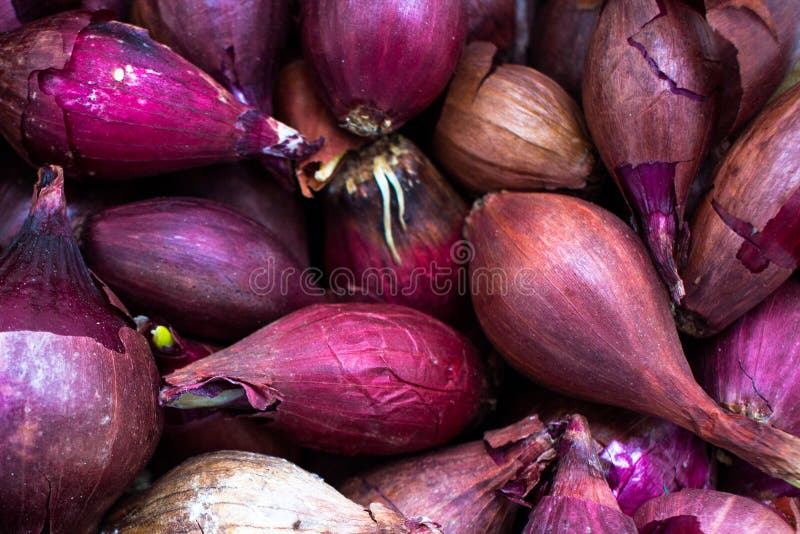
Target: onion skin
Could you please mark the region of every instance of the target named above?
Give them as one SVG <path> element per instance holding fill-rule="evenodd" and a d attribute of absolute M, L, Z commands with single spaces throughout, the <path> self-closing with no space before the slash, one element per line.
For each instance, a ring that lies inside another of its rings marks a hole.
<path fill-rule="evenodd" d="M 719 129 L 721 135 L 739 131 L 750 119 L 756 115 L 779 85 L 790 67 L 795 44 L 800 34 L 800 4 L 794 0 L 705 0 L 706 18 L 709 24 L 732 49 L 732 53 L 723 54 L 723 58 L 732 60 L 724 65 L 729 72 L 730 81 L 724 89 Z"/>
<path fill-rule="evenodd" d="M 465 42 L 467 27 L 466 8 L 462 0 L 385 0 L 381 2 L 370 0 L 301 0 L 301 34 L 304 56 L 320 81 L 323 97 L 339 123 L 355 134 L 372 137 L 390 133 L 421 112 L 443 91 L 455 68 Z"/>
<path fill-rule="evenodd" d="M 316 301 L 314 287 L 301 272 L 306 268 L 285 244 L 261 224 L 223 205 L 203 199 L 179 198 L 164 198 L 143 201 L 107 209 L 87 219 L 81 238 L 88 264 L 131 306 L 149 315 L 162 317 L 186 335 L 221 341 L 235 341 L 284 314 Z"/>
<path fill-rule="evenodd" d="M 68 12 L 46 18 L 0 36 L 0 131 L 20 155 L 30 161 L 62 163 L 69 174 L 109 179 L 118 179 L 157 174 L 215 163 L 263 155 L 302 159 L 318 148 L 287 126 L 242 104 L 206 74 L 167 48 L 150 39 L 145 30 L 117 22 L 104 20 L 102 13 Z"/>
<path fill-rule="evenodd" d="M 590 40 L 600 14 L 602 0 L 545 0 L 537 11 L 531 41 L 531 66 L 548 76 L 558 83 L 574 98 L 580 101 L 585 57 L 589 46 Z"/>
<path fill-rule="evenodd" d="M 391 454 L 410 452 L 443 444 L 459 432 L 476 415 L 482 393 L 484 376 L 480 360 L 469 343 L 449 327 L 416 310 L 394 305 L 349 303 L 311 306 L 288 315 L 225 349 L 166 376 L 167 386 L 161 392 L 161 404 L 174 407 L 217 406 L 243 409 L 270 420 L 272 427 L 300 445 L 329 452 L 348 454 Z M 231 388 L 243 397 L 230 403 Z"/>
<path fill-rule="evenodd" d="M 377 141 L 348 158 L 322 196 L 325 221 L 324 261 L 327 272 L 331 274 L 329 287 L 335 292 L 341 291 L 344 300 L 360 300 L 404 305 L 423 311 L 449 323 L 461 318 L 468 307 L 465 279 L 467 259 L 458 256 L 469 251 L 460 250 L 463 221 L 469 209 L 466 203 L 418 148 L 405 137 L 395 135 Z M 392 174 L 403 191 L 404 209 L 400 214 L 396 199 L 388 199 L 392 240 L 388 244 L 384 215 L 387 208 L 376 177 L 382 170 Z M 352 281 L 343 282 L 335 273 L 352 275 Z M 354 281 L 357 287 L 349 287 Z"/>
<path fill-rule="evenodd" d="M 566 92 L 551 79 L 530 68 L 519 65 L 493 65 L 496 47 L 488 43 L 471 43 L 466 49 L 448 92 L 434 135 L 434 155 L 445 171 L 467 189 L 479 193 L 501 189 L 527 190 L 565 188 L 579 189 L 585 187 L 595 162 L 592 150 L 579 107 Z"/>
<path fill-rule="evenodd" d="M 6 532 L 38 532 L 67 533 L 92 531 L 111 504 L 119 497 L 153 453 L 161 431 L 162 417 L 157 401 L 159 377 L 146 341 L 131 327 L 132 323 L 112 302 L 82 261 L 66 215 L 61 168 L 51 167 L 41 169 L 31 213 L 15 241 L 0 258 L 0 381 L 5 385 L 0 408 L 0 426 L 5 430 L 0 438 L 0 522 Z"/>
<path fill-rule="evenodd" d="M 365 144 L 367 140 L 339 127 L 335 118 L 327 107 L 319 94 L 316 81 L 303 60 L 296 60 L 283 67 L 280 72 L 275 95 L 276 117 L 301 132 L 305 137 L 317 139 L 324 136 L 325 142 L 320 150 L 308 158 L 298 163 L 295 173 L 303 195 L 311 198 L 314 192 L 322 189 L 332 179 L 340 165 L 350 152 Z"/>
<path fill-rule="evenodd" d="M 224 451 L 191 458 L 158 480 L 148 492 L 120 505 L 111 512 L 101 532 L 119 534 L 166 532 L 202 533 L 207 532 L 276 532 L 283 531 L 315 533 L 359 534 L 391 532 L 401 534 L 417 534 L 442 532 L 405 518 L 379 505 L 365 509 L 348 500 L 318 477 L 281 458 L 235 451 Z"/>
<path fill-rule="evenodd" d="M 707 445 L 688 431 L 662 419 L 645 416 L 605 405 L 593 404 L 559 396 L 541 389 L 533 398 L 527 397 L 526 408 L 529 412 L 538 414 L 545 421 L 563 419 L 571 413 L 580 413 L 586 417 L 589 423 L 592 437 L 602 447 L 598 454 L 611 490 L 621 510 L 631 516 L 641 504 L 649 499 L 685 488 L 714 489 L 715 465 L 711 462 Z"/>
<path fill-rule="evenodd" d="M 272 84 L 277 73 L 278 57 L 284 43 L 288 26 L 288 3 L 281 0 L 203 0 L 134 0 L 134 22 L 149 29 L 154 39 L 168 46 L 208 73 L 235 95 L 239 101 L 267 113 L 272 111 Z"/>
<path fill-rule="evenodd" d="M 763 505 L 748 498 L 722 492 L 707 490 L 687 489 L 653 499 L 645 503 L 633 516 L 640 533 L 681 532 L 705 534 L 739 534 L 747 532 L 768 532 L 778 534 L 790 534 L 795 532 L 783 518 L 774 511 Z M 695 519 L 694 530 L 671 530 L 667 527 L 660 531 L 657 527 L 661 525 L 670 526 L 669 520 L 683 516 L 686 523 L 691 518 Z"/>
<path fill-rule="evenodd" d="M 678 0 L 633 0 L 624 2 L 610 2 L 603 9 L 587 55 L 583 83 L 583 103 L 590 132 L 605 163 L 635 214 L 660 274 L 669 288 L 675 301 L 680 302 L 685 290 L 678 272 L 678 261 L 684 253 L 682 243 L 685 239 L 684 210 L 691 184 L 707 151 L 711 132 L 716 116 L 716 91 L 719 75 L 719 64 L 710 30 L 700 14 Z"/>
<path fill-rule="evenodd" d="M 694 336 L 708 336 L 719 332 L 760 302 L 785 282 L 797 267 L 800 256 L 800 153 L 796 149 L 800 141 L 800 86 L 795 86 L 768 106 L 736 141 L 716 171 L 713 190 L 704 197 L 692 222 L 692 240 L 686 268 L 682 271 L 687 293 L 679 313 L 681 329 Z"/>
<path fill-rule="evenodd" d="M 585 532 L 617 534 L 636 534 L 636 528 L 632 519 L 621 511 L 605 479 L 599 459 L 594 451 L 594 443 L 591 438 L 585 418 L 578 414 L 569 418 L 566 428 L 557 447 L 559 459 L 557 471 L 551 490 L 547 496 L 543 497 L 531 514 L 522 534 L 537 534 L 545 532 L 556 534 L 567 534 L 581 531 Z"/>
<path fill-rule="evenodd" d="M 396 509 L 407 516 L 421 516 L 431 518 L 446 532 L 488 532 L 500 534 L 510 532 L 517 510 L 517 506 L 539 481 L 541 472 L 555 455 L 552 439 L 542 423 L 534 415 L 507 427 L 487 433 L 482 440 L 443 449 L 396 461 L 359 475 L 345 482 L 340 489 L 345 496 L 365 506 L 372 502 L 377 502 Z"/>
<path fill-rule="evenodd" d="M 641 243 L 626 225 L 603 209 L 579 199 L 547 193 L 501 193 L 488 195 L 468 216 L 465 233 L 476 251 L 470 266 L 473 305 L 483 330 L 497 350 L 518 370 L 546 388 L 583 399 L 622 407 L 668 420 L 693 432 L 706 441 L 730 451 L 764 471 L 796 485 L 800 484 L 800 438 L 721 409 L 696 383 L 681 348 L 666 295 Z M 506 286 L 496 287 L 498 276 L 507 281 Z"/>

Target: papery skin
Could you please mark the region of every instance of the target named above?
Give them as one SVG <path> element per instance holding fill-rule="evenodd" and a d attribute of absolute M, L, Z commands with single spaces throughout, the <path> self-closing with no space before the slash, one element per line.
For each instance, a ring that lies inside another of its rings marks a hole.
<path fill-rule="evenodd" d="M 551 79 L 531 68 L 519 65 L 493 65 L 496 46 L 480 42 L 471 44 L 466 48 L 448 92 L 434 135 L 434 156 L 445 171 L 470 191 L 479 193 L 502 189 L 527 190 L 564 188 L 579 189 L 585 187 L 595 162 L 590 141 L 578 106 L 566 92 Z"/>
<path fill-rule="evenodd" d="M 800 439 L 772 427 L 723 411 L 695 382 L 681 347 L 666 294 L 639 239 L 622 221 L 597 206 L 575 198 L 545 193 L 499 193 L 486 196 L 473 210 L 467 220 L 465 233 L 475 249 L 475 257 L 470 266 L 473 304 L 482 328 L 494 346 L 514 367 L 538 383 L 566 395 L 625 408 L 665 419 L 696 433 L 700 438 L 734 453 L 768 473 L 800 485 Z M 496 273 L 502 273 L 507 285 L 501 287 Z"/>
<path fill-rule="evenodd" d="M 684 210 L 691 184 L 707 151 L 711 132 L 716 115 L 716 93 L 719 76 L 719 64 L 711 33 L 701 14 L 678 0 L 631 0 L 609 2 L 602 11 L 587 54 L 583 82 L 583 104 L 589 129 L 603 159 L 634 213 L 661 276 L 677 303 L 684 295 L 684 283 L 678 274 L 685 239 Z"/>
<path fill-rule="evenodd" d="M 597 22 L 603 0 L 545 0 L 538 9 L 531 37 L 531 48 L 530 52 L 531 66 L 556 81 L 574 98 L 580 101 L 584 66 L 584 61 L 592 34 Z"/>
<path fill-rule="evenodd" d="M 800 4 L 794 0 L 705 0 L 706 18 L 709 24 L 733 51 L 722 55 L 728 61 L 723 67 L 730 72 L 722 96 L 721 113 L 718 136 L 738 132 L 763 106 L 778 86 L 790 67 L 793 50 L 800 34 Z"/>
<path fill-rule="evenodd" d="M 800 86 L 795 86 L 765 108 L 733 145 L 716 171 L 713 189 L 702 200 L 692 223 L 692 240 L 686 268 L 682 271 L 687 293 L 679 313 L 680 328 L 693 336 L 708 336 L 719 332 L 760 302 L 785 282 L 797 267 L 800 256 L 800 152 L 796 149 L 800 142 Z"/>
<path fill-rule="evenodd" d="M 534 415 L 506 428 L 487 433 L 483 440 L 450 447 L 399 460 L 358 475 L 345 482 L 340 489 L 345 496 L 365 506 L 372 502 L 379 502 L 406 515 L 427 517 L 439 524 L 444 532 L 489 532 L 499 534 L 510 532 L 520 502 L 539 481 L 541 471 L 545 469 L 554 456 L 553 441 L 544 426 Z"/>
<path fill-rule="evenodd" d="M 653 522 L 661 521 L 680 516 L 694 517 L 699 525 L 701 534 L 737 534 L 754 532 L 767 532 L 777 534 L 788 534 L 796 532 L 778 513 L 755 501 L 741 496 L 710 490 L 685 489 L 678 492 L 653 499 L 645 503 L 634 515 L 634 519 L 641 532 L 654 532 L 647 527 Z M 659 532 L 676 532 L 668 529 Z"/>
<path fill-rule="evenodd" d="M 526 396 L 528 410 L 538 414 L 545 422 L 560 419 L 571 413 L 582 413 L 589 422 L 592 438 L 602 446 L 598 454 L 611 490 L 623 512 L 630 515 L 644 502 L 654 497 L 686 488 L 714 489 L 716 469 L 710 458 L 708 447 L 703 441 L 686 430 L 662 419 L 645 416 L 610 406 L 589 403 L 557 395 L 549 391 L 541 390 L 532 397 Z"/>
<path fill-rule="evenodd" d="M 30 215 L 14 242 L 0 258 L 0 381 L 4 385 L 0 397 L 0 485 L 0 524 L 5 532 L 83 533 L 92 531 L 106 510 L 131 482 L 153 453 L 161 431 L 162 417 L 157 400 L 159 377 L 146 341 L 132 327 L 132 321 L 110 302 L 104 289 L 84 266 L 66 216 L 61 169 L 51 166 L 41 170 Z"/>
<path fill-rule="evenodd" d="M 162 477 L 145 493 L 117 506 L 108 517 L 101 532 L 120 534 L 163 532 L 184 532 L 189 533 L 254 531 L 267 532 L 290 531 L 295 532 L 357 534 L 389 532 L 410 533 L 437 532 L 433 529 L 414 530 L 406 519 L 381 507 L 366 509 L 350 501 L 315 475 L 307 472 L 284 459 L 246 452 L 223 451 L 199 456 L 188 460 Z"/>
<path fill-rule="evenodd" d="M 162 317 L 186 335 L 221 341 L 235 341 L 288 312 L 319 300 L 321 291 L 301 273 L 306 267 L 281 240 L 261 224 L 221 204 L 203 199 L 174 197 L 141 201 L 104 210 L 87 219 L 81 235 L 82 247 L 89 265 L 137 312 Z M 282 281 L 289 272 L 294 274 Z"/>
<path fill-rule="evenodd" d="M 109 179 L 118 179 L 157 174 L 215 163 L 265 155 L 299 159 L 307 156 L 318 147 L 308 143 L 293 129 L 242 104 L 209 76 L 167 48 L 150 39 L 145 30 L 117 22 L 104 20 L 102 13 L 68 12 L 37 21 L 0 37 L 0 131 L 20 155 L 31 161 L 62 163 L 69 174 Z"/>
<path fill-rule="evenodd" d="M 341 292 L 343 299 L 391 303 L 410 306 L 450 323 L 462 317 L 468 306 L 465 280 L 468 255 L 461 238 L 464 218 L 468 212 L 467 204 L 418 148 L 404 136 L 392 136 L 379 141 L 351 156 L 322 195 L 325 222 L 324 261 L 332 292 Z M 380 189 L 373 177 L 377 166 L 386 166 L 396 177 L 404 196 L 403 226 L 396 199 L 391 199 L 391 223 L 395 257 L 386 241 L 383 202 Z"/>
<path fill-rule="evenodd" d="M 298 444 L 311 448 L 345 454 L 391 454 L 410 452 L 443 444 L 459 432 L 476 414 L 481 398 L 484 378 L 482 364 L 470 343 L 444 324 L 416 310 L 395 305 L 350 303 L 313 305 L 288 315 L 229 347 L 164 377 L 168 386 L 162 389 L 161 400 L 163 405 L 178 407 L 205 399 L 209 405 L 219 404 L 214 398 L 221 388 L 242 391 L 246 396 L 230 406 L 271 421 L 270 425 Z"/>
<path fill-rule="evenodd" d="M 320 80 L 323 98 L 341 125 L 357 135 L 372 137 L 392 132 L 426 108 L 443 91 L 453 72 L 465 42 L 467 27 L 467 14 L 463 0 L 386 0 L 379 2 L 371 0 L 301 0 L 301 36 L 304 56 Z"/>
<path fill-rule="evenodd" d="M 277 73 L 279 55 L 284 43 L 289 25 L 287 1 L 281 0 L 148 0 L 134 0 L 134 22 L 149 29 L 153 38 L 169 47 L 208 73 L 224 86 L 242 103 L 269 114 L 272 109 L 272 85 Z"/>
<path fill-rule="evenodd" d="M 540 500 L 536 507 L 531 513 L 523 534 L 537 534 L 545 532 L 556 534 L 565 534 L 582 531 L 595 533 L 624 534 L 636 534 L 636 528 L 632 519 L 621 511 L 606 481 L 599 459 L 594 451 L 594 444 L 585 418 L 579 415 L 569 417 L 565 430 L 557 446 L 558 454 L 558 467 L 550 492 Z"/>
<path fill-rule="evenodd" d="M 704 355 L 704 386 L 711 396 L 732 412 L 743 414 L 761 423 L 770 425 L 795 435 L 800 435 L 800 314 L 800 281 L 790 279 L 769 297 L 716 337 Z M 731 469 L 732 488 L 759 499 L 768 500 L 787 495 L 800 495 L 800 490 L 749 469 L 745 470 L 740 466 Z"/>
<path fill-rule="evenodd" d="M 324 136 L 325 142 L 320 150 L 308 158 L 298 163 L 295 171 L 303 196 L 312 197 L 314 192 L 323 188 L 333 177 L 348 153 L 366 144 L 367 140 L 339 127 L 335 118 L 322 99 L 319 93 L 318 84 L 304 60 L 296 60 L 283 67 L 280 72 L 275 94 L 275 113 L 277 117 L 309 138 L 317 139 Z"/>

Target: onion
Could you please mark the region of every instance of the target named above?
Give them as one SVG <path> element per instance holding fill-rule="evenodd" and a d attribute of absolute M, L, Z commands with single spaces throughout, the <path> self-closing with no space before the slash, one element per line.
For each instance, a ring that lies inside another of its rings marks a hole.
<path fill-rule="evenodd" d="M 499 193 L 487 196 L 467 218 L 466 233 L 476 252 L 470 267 L 473 302 L 479 320 L 490 341 L 516 369 L 546 387 L 574 397 L 622 407 L 666 419 L 737 455 L 766 472 L 795 484 L 800 484 L 800 438 L 736 414 L 727 413 L 705 394 L 694 380 L 680 344 L 665 293 L 641 243 L 626 225 L 605 210 L 581 200 L 554 194 Z"/>
<path fill-rule="evenodd" d="M 644 504 L 636 513 L 634 517 L 640 533 L 647 534 L 679 532 L 705 534 L 737 534 L 754 532 L 768 532 L 772 534 L 790 534 L 795 531 L 778 513 L 757 502 L 747 498 L 731 494 L 708 490 L 685 489 L 681 491 L 653 499 Z"/>
<path fill-rule="evenodd" d="M 434 135 L 434 154 L 446 172 L 471 191 L 484 192 L 501 189 L 522 190 L 564 188 L 584 189 L 595 162 L 590 143 L 579 107 L 566 92 L 551 79 L 532 69 L 521 65 L 494 65 L 496 47 L 487 43 L 472 43 L 466 49 L 448 92 Z"/>
<path fill-rule="evenodd" d="M 704 361 L 704 386 L 711 396 L 730 411 L 744 415 L 760 423 L 772 426 L 795 435 L 800 435 L 800 379 L 795 376 L 800 366 L 800 282 L 790 279 L 774 293 L 717 337 L 707 350 Z M 786 495 L 800 495 L 800 490 L 779 481 L 767 479 L 763 474 L 755 473 L 737 463 L 730 479 L 737 491 L 766 501 Z"/>
<path fill-rule="evenodd" d="M 394 131 L 423 110 L 442 92 L 454 70 L 465 41 L 467 26 L 466 8 L 462 0 L 417 0 L 410 2 L 399 0 L 301 0 L 301 28 L 304 56 L 319 78 L 324 99 L 339 122 L 351 132 L 364 136 L 376 136 Z"/>
<path fill-rule="evenodd" d="M 365 144 L 366 140 L 338 127 L 336 120 L 319 95 L 317 84 L 304 61 L 296 60 L 281 69 L 275 96 L 276 116 L 309 138 L 317 138 L 324 137 L 325 143 L 319 151 L 299 163 L 296 169 L 296 175 L 304 196 L 310 197 L 329 182 L 349 152 Z"/>
<path fill-rule="evenodd" d="M 624 534 L 636 534 L 636 528 L 631 518 L 621 512 L 605 479 L 599 459 L 593 450 L 593 444 L 586 420 L 582 416 L 576 415 L 569 418 L 566 427 L 557 447 L 559 459 L 557 472 L 548 496 L 543 497 L 531 514 L 523 534 L 588 532 L 595 533 Z"/>
<path fill-rule="evenodd" d="M 468 20 L 467 42 L 482 41 L 488 41 L 496 46 L 508 56 L 512 63 L 525 64 L 527 59 L 531 31 L 536 10 L 536 2 L 525 0 L 467 0 L 466 5 Z"/>
<path fill-rule="evenodd" d="M 631 516 L 641 504 L 649 499 L 685 488 L 714 489 L 715 465 L 711 462 L 707 445 L 693 434 L 662 419 L 642 415 L 612 407 L 594 404 L 558 396 L 549 391 L 539 390 L 533 399 L 527 398 L 526 407 L 529 412 L 538 414 L 545 421 L 562 419 L 572 413 L 582 413 L 589 422 L 592 438 L 600 444 L 601 449 L 598 453 L 607 480 L 620 509 Z"/>
<path fill-rule="evenodd" d="M 740 130 L 761 108 L 779 85 L 790 66 L 795 43 L 800 35 L 800 4 L 795 0 L 765 0 L 741 2 L 736 0 L 705 0 L 706 18 L 709 24 L 722 38 L 724 44 L 722 56 L 726 73 L 726 82 L 723 87 L 720 123 L 718 127 L 720 136 Z"/>
<path fill-rule="evenodd" d="M 62 163 L 70 174 L 112 179 L 149 175 L 265 154 L 296 159 L 305 158 L 318 147 L 308 143 L 293 129 L 242 104 L 207 75 L 167 48 L 149 39 L 146 31 L 121 23 L 104 20 L 101 14 L 69 12 L 43 19 L 0 37 L 0 131 L 18 152 L 28 160 Z"/>
<path fill-rule="evenodd" d="M 167 386 L 161 392 L 162 404 L 179 408 L 221 407 L 253 413 L 267 420 L 290 439 L 306 447 L 344 454 L 390 454 L 414 451 L 445 443 L 459 432 L 477 413 L 484 379 L 480 360 L 469 343 L 449 327 L 418 311 L 400 306 L 350 303 L 311 306 L 288 315 L 229 347 L 166 376 Z"/>
<path fill-rule="evenodd" d="M 378 502 L 395 509 L 407 516 L 424 516 L 432 519 L 446 532 L 505 533 L 511 530 L 517 510 L 515 503 L 526 504 L 522 499 L 538 484 L 541 472 L 554 456 L 551 437 L 537 417 L 531 416 L 505 428 L 485 433 L 484 439 L 396 461 L 359 475 L 345 482 L 340 489 L 345 496 L 365 506 L 372 502 Z"/>
<path fill-rule="evenodd" d="M 407 519 L 378 503 L 365 510 L 343 496 L 316 476 L 283 459 L 245 452 L 223 451 L 190 459 L 162 477 L 146 493 L 118 506 L 108 517 L 102 532 L 115 534 L 161 532 L 277 532 L 288 531 L 302 533 L 372 534 L 387 533 L 407 534 L 442 533 L 434 527 L 413 519 Z"/>
<path fill-rule="evenodd" d="M 165 198 L 138 202 L 104 210 L 87 219 L 81 237 L 88 264 L 128 303 L 140 312 L 162 317 L 187 335 L 222 341 L 237 340 L 286 313 L 318 300 L 322 293 L 307 276 L 297 254 L 264 226 L 220 204 L 208 200 L 185 198 Z M 297 251 L 305 251 L 305 243 L 295 243 Z"/>
<path fill-rule="evenodd" d="M 585 56 L 601 10 L 602 0 L 545 0 L 537 11 L 531 39 L 531 65 L 557 82 L 574 98 L 580 100 Z"/>
<path fill-rule="evenodd" d="M 0 523 L 7 532 L 89 532 L 149 459 L 161 432 L 161 412 L 157 403 L 158 374 L 146 341 L 132 328 L 133 323 L 115 304 L 84 264 L 72 235 L 65 207 L 62 170 L 56 166 L 40 169 L 30 214 L 16 238 L 0 259 L 0 381 L 3 385 L 0 407 L 0 422 L 4 431 L 0 438 Z"/>
<path fill-rule="evenodd" d="M 154 39 L 166 45 L 211 75 L 242 103 L 270 114 L 272 109 L 272 84 L 277 73 L 278 57 L 286 37 L 288 22 L 288 4 L 283 0 L 217 0 L 213 1 L 181 0 L 134 0 L 133 21 L 149 30 Z"/>
<path fill-rule="evenodd" d="M 361 300 L 400 304 L 421 310 L 447 322 L 462 318 L 467 305 L 466 268 L 469 252 L 461 238 L 464 217 L 468 211 L 467 205 L 420 150 L 411 142 L 400 135 L 379 140 L 351 156 L 343 165 L 322 197 L 325 217 L 325 264 L 331 291 L 347 300 Z"/>
<path fill-rule="evenodd" d="M 691 226 L 692 238 L 688 261 L 682 275 L 687 282 L 686 293 L 679 315 L 681 328 L 692 335 L 707 336 L 721 331 L 783 284 L 797 267 L 800 250 L 800 152 L 795 149 L 800 143 L 800 86 L 796 86 L 773 102 L 756 118 L 728 152 L 716 171 L 713 189 L 702 200 Z"/>
<path fill-rule="evenodd" d="M 0 0 L 0 32 L 6 32 L 18 28 L 26 23 L 60 11 L 77 8 L 81 5 L 81 0 Z"/>
<path fill-rule="evenodd" d="M 684 296 L 684 284 L 678 274 L 679 260 L 684 253 L 682 242 L 687 238 L 683 220 L 685 204 L 691 185 L 707 151 L 711 131 L 714 124 L 719 65 L 710 30 L 700 14 L 680 0 L 631 0 L 608 3 L 602 11 L 587 55 L 583 83 L 583 102 L 589 129 L 605 163 L 635 214 L 660 274 L 677 302 Z"/>

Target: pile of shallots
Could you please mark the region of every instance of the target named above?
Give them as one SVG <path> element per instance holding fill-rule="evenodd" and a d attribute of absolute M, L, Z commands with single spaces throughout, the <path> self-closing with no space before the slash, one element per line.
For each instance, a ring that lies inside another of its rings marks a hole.
<path fill-rule="evenodd" d="M 294 532 L 352 534 L 719 534 L 800 532 L 800 235 L 800 1 L 784 0 L 0 0 L 0 532 L 12 534 Z"/>

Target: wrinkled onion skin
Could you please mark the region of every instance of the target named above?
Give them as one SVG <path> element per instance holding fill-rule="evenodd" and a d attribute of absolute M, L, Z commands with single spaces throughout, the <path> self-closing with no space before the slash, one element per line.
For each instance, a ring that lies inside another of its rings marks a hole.
<path fill-rule="evenodd" d="M 185 394 L 210 395 L 210 389 L 223 385 L 243 388 L 252 412 L 272 421 L 273 427 L 303 446 L 344 454 L 391 454 L 410 452 L 443 444 L 459 432 L 476 414 L 483 391 L 483 368 L 477 354 L 468 341 L 446 325 L 416 310 L 396 305 L 348 303 L 313 305 L 288 315 L 229 347 L 166 376 L 167 387 L 161 389 L 162 404 L 173 405 Z"/>

